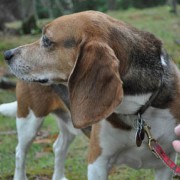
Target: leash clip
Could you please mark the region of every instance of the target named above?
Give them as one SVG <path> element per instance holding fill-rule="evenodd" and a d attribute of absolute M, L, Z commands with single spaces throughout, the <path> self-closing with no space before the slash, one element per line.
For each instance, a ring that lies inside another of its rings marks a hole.
<path fill-rule="evenodd" d="M 137 147 L 140 147 L 142 143 L 142 142 L 144 139 L 144 134 L 146 134 L 148 138 L 148 146 L 149 148 L 156 157 L 159 158 L 154 149 L 153 143 L 154 145 L 156 142 L 156 141 L 153 137 L 150 130 L 151 130 L 151 127 L 147 125 L 145 121 L 143 119 L 141 115 L 142 114 L 138 114 L 137 125 L 136 139 L 136 143 Z"/>
<path fill-rule="evenodd" d="M 144 124 L 143 129 L 146 134 L 148 138 L 148 145 L 151 151 L 152 150 L 153 150 L 151 143 L 154 141 L 156 142 L 157 141 L 153 138 L 150 130 L 151 130 L 151 127 L 149 126 L 145 123 Z"/>
<path fill-rule="evenodd" d="M 156 143 L 156 141 L 153 137 L 150 130 L 151 130 L 151 127 L 149 126 L 144 122 L 144 124 L 143 129 L 146 134 L 148 138 L 148 146 L 149 148 L 156 157 L 159 158 L 155 151 L 154 150 L 153 145 L 152 147 L 152 143 Z"/>

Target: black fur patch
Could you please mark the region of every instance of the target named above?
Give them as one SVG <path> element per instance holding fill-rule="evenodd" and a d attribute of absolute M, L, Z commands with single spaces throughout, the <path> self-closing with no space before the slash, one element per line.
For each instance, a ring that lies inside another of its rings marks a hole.
<path fill-rule="evenodd" d="M 74 38 L 71 38 L 64 41 L 64 47 L 67 48 L 71 48 L 75 46 L 76 44 L 76 42 Z"/>
<path fill-rule="evenodd" d="M 129 28 L 121 30 L 121 28 L 117 28 L 115 27 L 110 30 L 110 36 L 114 43 L 116 43 L 116 46 L 121 48 L 121 50 L 116 49 L 117 53 L 116 54 L 118 59 L 120 60 L 120 64 L 123 57 L 122 54 L 127 54 L 128 68 L 125 74 L 121 75 L 121 77 L 123 84 L 124 95 L 137 95 L 149 93 L 152 93 L 156 91 L 158 87 L 162 77 L 163 77 L 163 86 L 162 91 L 155 100 L 152 104 L 152 106 L 162 108 L 166 108 L 171 100 L 172 101 L 174 93 L 173 91 L 175 83 L 173 77 L 173 73 L 171 67 L 171 63 L 167 54 L 162 49 L 162 45 L 161 41 L 152 34 L 148 32 L 141 31 L 135 28 L 127 26 Z M 161 60 L 161 55 L 163 56 L 167 66 L 163 66 Z"/>

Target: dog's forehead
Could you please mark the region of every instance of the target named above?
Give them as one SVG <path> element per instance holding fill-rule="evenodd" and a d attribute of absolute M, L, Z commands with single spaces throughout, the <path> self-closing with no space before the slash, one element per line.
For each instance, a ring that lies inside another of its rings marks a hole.
<path fill-rule="evenodd" d="M 87 23 L 96 19 L 97 20 L 99 20 L 99 17 L 105 16 L 104 14 L 99 12 L 93 11 L 83 11 L 85 12 L 76 13 L 68 15 L 65 15 L 55 19 L 50 23 L 45 26 L 43 30 L 44 30 L 45 33 L 47 29 L 52 29 L 58 28 L 63 30 L 64 28 L 68 29 L 69 28 L 77 27 L 79 24 L 80 26 L 87 25 L 83 23 Z"/>
<path fill-rule="evenodd" d="M 51 37 L 55 35 L 59 35 L 63 33 L 65 34 L 69 34 L 71 33 L 74 28 L 75 30 L 75 23 L 73 23 L 73 20 L 69 17 L 67 18 L 61 17 L 59 18 L 58 18 L 54 20 L 50 23 L 44 26 L 42 30 L 42 33 L 47 35 L 47 36 Z"/>
<path fill-rule="evenodd" d="M 91 33 L 92 33 L 93 29 L 95 33 L 96 31 L 98 22 L 100 24 L 98 25 L 100 28 L 101 21 L 104 19 L 104 22 L 108 22 L 109 21 L 105 21 L 107 19 L 107 15 L 94 11 L 84 11 L 86 12 L 82 12 L 69 15 L 62 16 L 58 18 L 57 18 L 50 23 L 46 25 L 43 29 L 43 34 L 44 34 L 48 37 L 52 38 L 53 40 L 54 38 L 56 39 L 64 37 L 65 38 L 66 36 L 78 38 L 84 33 L 82 32 L 89 32 L 90 29 Z"/>

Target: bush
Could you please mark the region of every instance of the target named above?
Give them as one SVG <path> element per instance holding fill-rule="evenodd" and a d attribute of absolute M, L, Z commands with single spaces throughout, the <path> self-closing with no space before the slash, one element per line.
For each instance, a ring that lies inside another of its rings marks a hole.
<path fill-rule="evenodd" d="M 127 9 L 131 7 L 140 8 L 145 8 L 152 7 L 165 4 L 166 2 L 166 0 L 116 0 L 117 4 L 117 9 Z"/>
<path fill-rule="evenodd" d="M 117 9 L 127 9 L 133 6 L 133 0 L 117 0 Z"/>
<path fill-rule="evenodd" d="M 92 1 L 86 0 L 73 0 L 74 8 L 74 12 L 78 12 L 88 10 L 94 10 L 103 11 L 103 12 L 107 11 L 108 7 L 107 9 L 107 0 L 90 0 Z"/>
<path fill-rule="evenodd" d="M 137 1 L 133 1 L 133 6 L 136 8 L 144 8 L 153 7 L 158 5 L 162 5 L 166 3 L 166 0 L 135 0 Z"/>
<path fill-rule="evenodd" d="M 25 34 L 35 34 L 39 33 L 40 29 L 38 27 L 36 23 L 36 19 L 33 15 L 31 16 L 27 19 L 22 22 L 22 26 L 21 30 L 22 28 L 22 33 Z"/>

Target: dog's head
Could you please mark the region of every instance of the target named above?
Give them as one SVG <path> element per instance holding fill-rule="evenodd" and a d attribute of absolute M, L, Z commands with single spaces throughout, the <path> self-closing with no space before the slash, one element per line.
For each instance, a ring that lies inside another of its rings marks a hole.
<path fill-rule="evenodd" d="M 5 52 L 5 58 L 13 73 L 18 77 L 26 81 L 37 82 L 49 84 L 56 83 L 68 83 L 70 95 L 72 117 L 75 127 L 81 128 L 95 123 L 111 114 L 116 106 L 120 103 L 123 95 L 122 84 L 119 71 L 120 67 L 120 60 L 117 58 L 113 49 L 110 45 L 111 39 L 109 33 L 111 25 L 115 21 L 104 14 L 90 11 L 61 17 L 51 22 L 43 28 L 42 37 L 36 42 L 19 47 Z"/>

